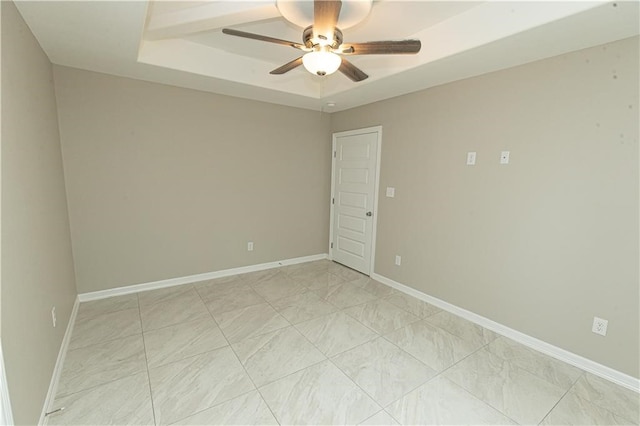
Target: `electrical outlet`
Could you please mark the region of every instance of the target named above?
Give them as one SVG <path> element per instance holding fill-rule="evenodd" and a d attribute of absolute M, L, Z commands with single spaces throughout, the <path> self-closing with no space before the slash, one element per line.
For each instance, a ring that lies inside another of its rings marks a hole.
<path fill-rule="evenodd" d="M 401 256 L 397 255 L 395 257 L 395 264 L 396 266 L 400 266 L 401 264 Z"/>
<path fill-rule="evenodd" d="M 508 151 L 502 151 L 501 153 L 500 160 L 500 164 L 509 164 L 510 154 L 510 152 Z"/>
<path fill-rule="evenodd" d="M 56 314 L 56 308 L 57 307 L 53 306 L 51 311 L 52 321 L 52 325 L 55 329 L 57 321 Z"/>
<path fill-rule="evenodd" d="M 249 251 L 253 251 L 254 249 L 254 243 L 252 242 L 248 242 L 247 245 L 247 250 Z"/>
<path fill-rule="evenodd" d="M 592 332 L 604 336 L 606 336 L 608 324 L 608 320 L 603 319 L 596 317 L 594 317 L 592 329 Z"/>

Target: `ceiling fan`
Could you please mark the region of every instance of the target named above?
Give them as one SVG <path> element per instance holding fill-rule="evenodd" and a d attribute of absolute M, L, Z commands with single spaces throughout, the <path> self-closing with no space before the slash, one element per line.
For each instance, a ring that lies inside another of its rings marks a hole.
<path fill-rule="evenodd" d="M 283 74 L 302 65 L 309 71 L 320 76 L 328 75 L 338 70 L 355 82 L 365 80 L 369 76 L 342 56 L 349 55 L 417 54 L 421 48 L 421 40 L 378 41 L 358 43 L 343 43 L 343 36 L 341 30 L 336 27 L 342 6 L 341 0 L 314 0 L 314 23 L 303 31 L 303 44 L 228 28 L 221 30 L 224 34 L 289 46 L 307 53 L 271 71 L 270 74 Z"/>

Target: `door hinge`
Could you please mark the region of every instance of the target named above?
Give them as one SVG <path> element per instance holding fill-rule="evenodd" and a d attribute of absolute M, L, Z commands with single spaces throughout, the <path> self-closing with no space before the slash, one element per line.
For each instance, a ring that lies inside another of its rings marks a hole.
<path fill-rule="evenodd" d="M 335 204 L 335 198 L 332 198 L 332 204 Z"/>
<path fill-rule="evenodd" d="M 334 151 L 333 153 L 333 157 L 336 158 L 337 152 L 338 151 Z"/>
<path fill-rule="evenodd" d="M 331 242 L 330 247 L 333 248 L 333 242 Z"/>

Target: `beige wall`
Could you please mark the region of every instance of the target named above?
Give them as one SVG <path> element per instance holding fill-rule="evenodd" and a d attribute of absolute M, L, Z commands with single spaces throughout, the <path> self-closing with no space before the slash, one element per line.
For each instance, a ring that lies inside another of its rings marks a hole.
<path fill-rule="evenodd" d="M 2 189 L 2 271 L 1 280 L 2 302 L 2 344 L 14 419 L 17 424 L 34 424 L 38 421 L 51 378 L 54 366 L 76 295 L 70 241 L 69 227 L 51 64 L 23 21 L 12 2 L 2 0 Z M 52 327 L 51 310 L 54 305 L 57 309 L 57 328 Z"/>
<path fill-rule="evenodd" d="M 383 125 L 381 180 L 375 272 L 508 326 L 638 378 L 639 366 L 638 133 L 638 38 L 605 45 L 458 82 L 331 115 L 333 132 L 376 125 Z M 590 332 L 594 314 L 609 320 L 609 333 L 605 338 Z M 497 164 L 501 150 L 511 151 L 511 163 L 505 167 Z M 477 151 L 477 166 L 465 167 L 466 152 Z M 385 187 L 396 187 L 396 198 L 384 198 Z M 393 266 L 396 253 L 402 256 L 402 267 Z"/>
<path fill-rule="evenodd" d="M 54 67 L 78 291 L 81 293 L 327 252 L 331 140 L 328 116 L 315 112 L 206 93 L 62 67 Z M 247 241 L 255 242 L 255 251 L 247 252 Z"/>

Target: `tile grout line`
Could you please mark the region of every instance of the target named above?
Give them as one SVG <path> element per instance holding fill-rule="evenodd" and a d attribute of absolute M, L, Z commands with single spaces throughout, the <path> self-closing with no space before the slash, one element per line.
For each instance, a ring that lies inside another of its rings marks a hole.
<path fill-rule="evenodd" d="M 69 393 L 60 395 L 56 394 L 56 398 L 66 398 L 77 394 L 95 389 L 115 382 L 121 380 L 125 379 L 130 378 L 139 374 L 143 374 L 145 371 L 140 371 L 138 372 L 107 381 L 85 388 Z"/>
<path fill-rule="evenodd" d="M 373 414 L 374 415 L 381 411 L 384 411 L 384 407 L 371 395 L 360 386 L 333 361 L 332 357 L 339 355 L 335 354 L 331 357 L 328 356 L 322 351 L 311 341 L 303 334 L 292 324 L 292 327 L 301 335 L 320 353 L 325 356 L 325 360 L 307 367 L 305 369 L 312 367 L 321 363 L 322 362 L 327 361 L 340 371 L 355 387 L 359 389 L 373 401 L 373 402 L 382 409 Z M 374 330 L 361 323 L 365 327 L 372 330 L 377 336 L 375 338 L 356 346 L 357 347 L 361 346 L 374 340 L 382 336 Z M 361 322 L 342 311 L 346 308 L 340 308 L 332 304 L 332 305 L 341 310 L 337 312 L 341 312 L 355 320 L 355 321 L 360 323 Z M 359 421 L 359 423 L 366 420 L 371 416 L 366 418 Z M 324 316 L 328 316 L 336 313 L 334 312 Z M 352 348 L 340 353 L 343 353 L 354 348 Z M 283 377 L 276 380 L 276 381 L 285 378 Z M 377 296 L 376 299 L 380 299 Z M 303 369 L 298 371 L 305 370 Z M 327 302 L 331 304 L 331 302 Z"/>
<path fill-rule="evenodd" d="M 577 380 L 572 383 L 564 393 L 549 410 L 538 423 L 538 425 L 542 424 L 544 421 L 558 405 L 565 397 L 575 385 L 575 384 L 585 373 L 584 371 L 578 378 Z"/>
<path fill-rule="evenodd" d="M 180 362 L 185 360 L 220 350 L 228 347 L 236 358 L 243 369 L 247 377 L 251 382 L 254 387 L 254 389 L 224 400 L 194 413 L 189 414 L 183 418 L 175 420 L 170 424 L 174 424 L 180 421 L 225 403 L 254 391 L 258 391 L 261 397 L 269 409 L 268 405 L 261 394 L 250 376 L 240 361 L 223 330 L 219 326 L 213 315 L 198 291 L 194 288 L 200 300 L 204 303 L 208 313 L 220 331 L 227 344 L 228 345 L 224 346 L 180 359 L 175 361 L 169 362 L 157 367 L 165 366 L 176 362 Z M 154 411 L 154 421 L 155 419 L 155 409 Z M 184 322 L 180 324 L 186 323 Z"/>
<path fill-rule="evenodd" d="M 636 425 L 640 424 L 640 423 L 633 421 L 629 420 L 626 416 L 619 414 L 611 410 L 607 407 L 605 407 L 575 393 L 575 397 L 576 397 L 595 407 L 603 410 L 613 415 L 621 418 L 625 420 L 630 422 L 630 424 Z M 576 385 L 583 377 L 586 381 L 587 372 L 581 369 L 582 374 L 575 380 L 565 393 L 551 410 L 547 414 L 543 420 L 546 419 L 551 412 L 570 391 L 575 388 Z"/>
<path fill-rule="evenodd" d="M 240 361 L 239 357 L 234 348 L 230 344 L 230 348 L 235 357 L 237 361 L 243 369 L 247 377 L 251 382 L 255 390 L 259 395 L 262 400 L 269 410 L 269 411 L 278 424 L 281 424 L 280 420 L 275 414 L 262 393 L 255 383 L 252 377 L 251 377 L 243 363 Z"/>
<path fill-rule="evenodd" d="M 324 355 L 325 359 L 294 372 L 288 374 L 271 382 L 265 383 L 262 387 L 266 386 L 274 382 L 285 378 L 311 367 L 319 364 L 327 360 L 341 372 L 363 392 L 367 395 L 371 396 L 349 377 L 340 367 L 336 365 L 332 358 L 337 356 L 343 353 L 369 343 L 381 337 L 401 350 L 422 364 L 424 363 L 405 350 L 389 340 L 383 334 L 371 329 L 371 328 L 356 318 L 344 312 L 344 311 L 353 307 L 359 306 L 379 300 L 384 300 L 399 309 L 410 314 L 415 315 L 410 311 L 402 307 L 396 305 L 386 300 L 393 296 L 393 294 L 391 294 L 380 296 L 370 292 L 361 287 L 360 288 L 375 298 L 375 299 L 344 308 L 340 308 L 323 298 L 321 299 L 339 309 L 337 311 L 310 319 L 312 320 L 328 316 L 341 312 L 348 316 L 366 328 L 371 330 L 375 333 L 376 337 L 344 351 L 334 354 L 330 357 L 323 354 L 315 344 L 308 339 L 305 335 L 301 333 L 293 322 L 284 317 L 273 305 L 278 299 L 271 301 L 265 299 L 263 303 L 265 303 L 269 306 L 290 325 L 273 331 L 274 332 L 287 327 L 292 327 L 297 333 L 302 335 L 307 341 L 321 353 Z M 371 398 L 377 405 L 383 408 L 369 417 L 373 417 L 381 412 L 384 412 L 397 421 L 398 420 L 386 411 L 387 408 L 418 388 L 435 379 L 441 376 L 446 380 L 451 380 L 444 376 L 446 372 L 447 372 L 463 361 L 476 354 L 484 349 L 489 353 L 496 356 L 505 361 L 510 363 L 511 362 L 507 359 L 490 350 L 489 347 L 496 339 L 493 340 L 480 346 L 475 350 L 436 374 L 431 378 L 405 393 L 398 399 L 385 406 L 381 406 L 372 396 Z M 153 404 L 153 393 L 151 387 L 148 358 L 146 347 L 145 336 L 146 332 L 151 332 L 174 326 L 199 320 L 197 318 L 196 320 L 184 321 L 155 329 L 153 330 L 141 330 L 144 348 L 150 393 L 152 409 L 155 423 L 155 408 Z M 578 381 L 586 374 L 584 370 L 580 369 L 581 373 L 578 377 L 567 389 L 564 393 L 542 419 L 541 422 L 544 421 L 557 406 L 575 386 Z M 264 397 L 240 360 L 233 347 L 222 330 L 221 328 L 220 331 L 224 337 L 228 347 L 230 347 L 236 358 L 243 368 L 247 376 L 262 399 L 265 404 L 266 402 Z M 488 406 L 492 408 L 503 415 L 507 418 L 512 419 L 501 411 L 491 405 L 473 394 L 465 388 L 455 382 L 451 381 L 451 383 Z M 315 293 L 315 291 L 306 286 L 307 281 L 303 279 L 294 278 L 284 271 L 284 267 L 279 268 L 274 268 L 274 270 L 279 270 L 290 279 L 300 282 L 306 288 L 306 292 L 296 294 L 303 294 L 307 292 L 311 292 Z M 218 327 L 219 329 L 219 325 L 213 316 L 212 312 L 202 296 L 193 283 L 188 284 L 194 289 L 200 300 L 204 303 L 208 313 Z M 523 371 L 528 372 L 544 381 L 553 385 L 556 384 L 549 381 L 544 377 L 540 376 L 527 368 L 522 368 Z M 431 325 L 461 339 L 467 340 L 435 324 L 429 323 Z M 141 307 L 139 301 L 138 293 L 135 293 L 138 306 L 139 319 L 142 325 Z M 104 343 L 103 341 L 71 350 L 70 352 L 81 349 L 88 348 L 92 346 Z M 222 347 L 191 356 L 196 356 L 222 349 Z M 208 409 L 229 401 L 234 398 L 219 403 L 198 412 L 204 411 Z M 131 335 L 108 340 L 111 341 L 134 336 L 138 334 L 133 334 Z M 426 317 L 428 318 L 432 317 L 443 311 L 439 310 Z M 240 282 L 244 282 L 247 287 L 255 291 L 251 284 L 246 284 L 245 280 Z M 93 387 L 97 387 L 123 378 L 119 378 Z M 332 272 L 327 271 L 327 273 L 335 277 L 342 278 Z M 413 323 L 411 323 L 389 332 L 392 333 Z M 266 404 L 272 415 L 277 419 L 270 406 Z M 356 280 L 352 280 L 337 284 L 335 286 L 342 285 Z M 499 337 L 496 338 L 508 338 L 498 333 L 493 332 Z M 423 321 L 427 319 L 417 315 L 415 316 L 419 318 L 418 321 Z M 237 396 L 237 397 L 244 395 L 252 391 L 249 391 Z M 117 309 L 112 312 L 118 312 L 123 309 Z M 605 411 L 616 414 L 609 410 L 604 408 Z M 82 391 L 78 391 L 67 395 L 68 396 Z M 152 306 L 161 302 L 157 302 L 148 306 Z M 264 334 L 260 334 L 252 337 L 257 337 Z M 186 416 L 189 417 L 197 413 Z M 206 280 L 210 282 L 215 280 Z M 254 285 L 260 282 L 258 280 Z M 556 387 L 560 387 L 560 385 L 556 385 Z M 563 362 L 563 365 L 568 363 Z M 129 377 L 134 375 L 124 376 Z M 584 400 L 590 403 L 591 401 Z M 185 359 L 192 357 L 182 358 Z"/>
<path fill-rule="evenodd" d="M 154 417 L 154 423 L 155 421 L 155 409 L 152 396 L 153 394 L 151 387 L 149 370 L 150 368 L 148 363 L 148 359 L 145 340 L 144 339 L 145 330 L 142 330 L 141 335 L 141 336 L 143 340 L 143 347 L 144 345 L 146 363 L 145 364 L 148 376 L 148 378 L 150 393 L 151 400 L 150 400 Z M 281 315 L 273 306 L 270 302 L 265 299 L 265 303 L 266 303 L 280 316 L 299 334 L 308 341 L 304 335 L 302 335 L 292 323 Z M 323 352 L 319 350 L 312 342 L 308 342 L 314 347 L 323 355 L 325 359 L 302 369 L 291 373 L 286 376 L 281 377 L 283 378 L 286 377 L 292 374 L 298 373 L 298 372 L 317 364 L 325 361 L 330 359 L 325 355 L 321 353 Z M 196 292 L 200 299 L 205 305 L 210 316 L 213 320 L 216 325 L 218 325 L 209 308 L 204 301 L 201 295 L 193 285 L 193 288 Z M 136 299 L 138 311 L 138 316 L 141 323 L 142 323 L 141 312 L 141 311 L 138 294 L 136 292 Z M 146 330 L 147 332 L 151 332 L 176 325 L 181 324 L 192 322 L 192 321 L 185 321 L 179 323 L 170 325 L 156 329 L 150 330 Z M 243 363 L 240 363 L 254 386 L 254 387 L 260 394 L 264 401 L 264 398 L 261 392 L 259 392 L 258 388 L 255 384 L 242 364 Z M 225 338 L 225 340 L 236 356 L 237 359 L 237 354 L 235 354 L 235 351 L 231 345 L 226 337 L 226 336 L 222 330 L 220 329 L 221 332 Z M 212 352 L 216 350 L 223 349 L 221 348 L 217 348 L 213 350 L 205 352 L 205 353 L 210 352 Z M 153 306 L 154 305 L 163 302 L 158 302 L 154 303 L 149 305 L 149 306 Z M 181 293 L 185 293 L 189 291 L 190 290 L 184 290 L 186 291 Z M 199 354 L 194 355 L 194 356 L 203 355 L 201 354 L 203 353 Z M 376 332 L 377 336 L 380 337 L 380 335 Z M 183 358 L 183 359 L 192 358 L 190 357 L 185 357 L 187 358 Z M 269 383 L 266 383 L 262 386 L 265 386 Z M 134 336 L 138 334 L 134 334 L 130 336 Z M 302 283 L 304 286 L 304 279 Z M 92 346 L 94 345 L 89 345 L 86 347 Z M 281 378 L 277 379 L 275 380 L 280 380 Z M 370 328 L 365 325 L 365 327 Z M 312 291 L 308 289 L 307 287 L 307 290 Z M 193 320 L 193 321 L 197 321 L 198 320 Z M 127 337 L 131 337 L 129 336 L 124 336 Z M 111 339 L 114 340 L 118 340 L 116 339 Z M 376 296 L 376 298 L 380 298 L 378 297 Z M 78 348 L 76 349 L 80 349 L 82 348 Z M 271 410 L 270 406 L 269 409 Z M 256 337 L 258 336 L 253 336 Z M 162 364 L 165 365 L 167 364 Z M 273 382 L 268 382 L 271 383 Z M 219 402 L 222 403 L 224 402 Z M 218 405 L 220 404 L 215 404 Z"/>
<path fill-rule="evenodd" d="M 264 387 L 268 385 L 276 382 L 298 373 L 307 369 L 318 365 L 322 363 L 327 361 L 333 365 L 350 381 L 359 389 L 366 395 L 377 405 L 383 410 L 382 406 L 356 383 L 341 369 L 325 354 L 312 342 L 303 334 L 299 331 L 295 325 L 290 322 L 285 318 L 285 319 L 295 331 L 303 337 L 309 343 L 321 354 L 323 355 L 325 359 L 307 366 L 303 368 L 271 381 L 264 384 L 260 387 Z M 260 391 L 260 388 L 256 387 L 256 388 L 265 401 L 264 397 Z M 324 316 L 328 316 L 335 313 L 335 312 L 326 315 Z M 271 411 L 271 408 L 267 402 L 267 405 Z M 272 307 L 279 315 L 279 312 Z M 274 417 L 278 420 L 278 419 L 274 413 Z M 267 300 L 267 302 L 271 307 L 271 305 Z M 342 311 L 337 311 L 340 312 Z M 320 318 L 322 317 L 317 317 Z M 233 351 L 233 346 L 232 349 Z M 235 354 L 235 349 L 234 352 Z M 244 364 L 243 367 L 244 369 Z M 255 387 L 255 382 L 254 385 Z M 367 419 L 362 419 L 365 420 Z"/>
<path fill-rule="evenodd" d="M 259 388 L 256 385 L 253 379 L 249 374 L 246 368 L 239 358 L 239 357 L 226 335 L 213 316 L 213 315 L 207 304 L 205 303 L 207 310 L 214 321 L 217 325 L 228 344 L 228 346 L 239 364 L 242 368 L 246 376 L 251 382 L 254 387 L 254 389 L 259 395 L 263 402 L 267 407 L 269 411 L 278 424 L 281 424 L 278 418 L 275 414 L 272 409 L 267 402 Z M 217 404 L 206 409 L 209 409 L 221 404 Z M 202 300 L 203 297 L 196 291 Z M 185 417 L 186 418 L 198 413 L 194 413 L 189 416 Z M 230 398 L 227 402 L 235 398 Z M 250 285 L 247 286 L 251 287 Z"/>
<path fill-rule="evenodd" d="M 489 345 L 499 338 L 507 338 L 499 333 L 492 332 L 498 336 L 497 338 L 481 346 L 475 350 L 451 365 L 426 382 L 427 383 L 432 380 L 441 375 L 444 379 L 450 380 L 444 376 L 444 373 L 452 368 L 459 363 L 477 353 L 481 350 L 486 348 L 489 353 L 494 355 L 502 359 L 506 362 L 511 362 L 504 358 L 488 349 Z M 585 372 L 581 368 L 582 373 L 568 388 L 549 411 L 546 414 L 541 421 L 542 422 L 560 402 L 566 395 L 575 385 L 579 379 Z M 451 382 L 463 389 L 463 390 L 492 408 L 496 410 L 506 417 L 512 420 L 510 416 L 483 400 L 479 398 L 463 387 L 454 382 Z M 545 378 L 536 373 L 524 368 L 518 367 L 519 368 L 550 384 L 560 388 L 560 385 L 551 382 Z M 462 337 L 455 334 L 435 324 L 433 324 L 427 321 L 430 325 L 442 330 L 445 332 L 463 340 L 467 340 Z M 441 310 L 438 312 L 436 312 L 428 316 L 429 318 L 443 311 Z M 421 320 L 426 320 L 425 318 L 421 318 Z M 484 327 L 479 326 L 484 330 Z M 402 310 L 404 308 L 398 307 Z M 462 318 L 457 316 L 455 317 Z M 404 310 L 408 312 L 410 311 Z"/>
<path fill-rule="evenodd" d="M 328 361 L 335 367 L 349 380 L 359 389 L 372 400 L 375 404 L 381 408 L 381 410 L 384 410 L 384 406 L 378 402 L 375 398 L 364 389 L 342 369 L 334 362 L 332 358 L 328 358 Z M 362 419 L 359 423 L 360 423 L 368 418 L 364 418 L 366 419 Z"/>
<path fill-rule="evenodd" d="M 237 398 L 239 398 L 247 395 L 253 392 L 257 391 L 257 389 L 253 389 L 248 391 L 247 391 L 240 394 L 232 398 L 222 401 L 219 402 L 211 406 L 198 411 L 176 420 L 167 425 L 170 426 L 175 424 L 190 417 L 194 416 L 221 405 L 229 402 Z"/>
<path fill-rule="evenodd" d="M 149 390 L 149 395 L 152 411 L 153 416 L 154 424 L 157 425 L 155 405 L 153 399 L 153 390 L 151 385 L 151 381 L 149 363 L 145 340 L 144 335 L 144 331 L 143 329 L 142 337 L 143 347 L 145 355 L 145 365 L 147 374 Z M 136 292 L 136 297 L 138 304 L 139 317 L 141 325 L 142 330 L 142 318 L 140 305 L 139 298 L 138 294 Z"/>
<path fill-rule="evenodd" d="M 444 376 L 444 373 L 465 359 L 480 351 L 491 343 L 490 342 L 479 346 L 479 347 L 462 358 L 439 372 L 435 370 L 436 374 L 420 385 L 419 385 L 407 392 L 402 396 L 384 407 L 385 410 L 393 404 L 399 401 L 405 397 L 410 393 L 441 376 L 444 379 L 449 381 L 483 403 L 492 408 L 511 420 L 513 420 L 501 411 L 471 393 L 461 386 Z M 410 353 L 405 350 L 394 342 L 387 339 L 386 335 L 383 335 L 381 337 L 418 361 L 430 368 L 430 367 Z M 458 337 L 436 325 L 429 323 L 429 324 L 446 332 L 456 337 Z M 405 327 L 401 327 L 388 334 L 387 335 L 399 330 Z M 390 414 L 398 423 L 402 423 L 400 421 Z"/>
<path fill-rule="evenodd" d="M 578 367 L 569 364 L 563 361 L 555 359 L 534 349 L 525 346 L 509 338 L 498 333 L 494 332 L 498 337 L 487 344 L 489 346 L 498 340 L 503 339 L 514 342 L 519 346 L 523 346 L 526 351 L 533 354 L 534 357 L 540 356 L 544 359 L 549 358 L 552 363 L 557 363 L 579 370 L 580 372 L 576 379 L 572 380 L 568 388 L 572 388 L 583 375 L 587 372 Z M 544 376 L 535 371 L 524 366 L 514 365 L 519 369 L 528 373 L 556 387 L 562 388 L 562 386 L 549 380 Z M 489 348 L 486 349 L 490 354 L 508 362 L 512 362 L 509 359 L 493 351 Z"/>
<path fill-rule="evenodd" d="M 295 327 L 295 324 L 292 324 L 290 321 L 283 317 L 289 324 L 290 328 L 291 327 L 309 343 L 321 354 L 325 357 L 325 359 L 316 363 L 312 364 L 294 372 L 288 374 L 272 381 L 264 384 L 261 386 L 263 387 L 275 382 L 281 380 L 294 374 L 296 374 L 307 369 L 320 364 L 323 362 L 327 361 L 335 367 L 350 381 L 359 389 L 366 395 L 377 405 L 381 408 L 381 411 L 385 409 L 370 395 L 356 383 L 355 383 L 351 377 L 350 377 L 341 369 L 334 363 L 332 359 L 323 353 L 320 349 Z M 268 304 L 281 316 L 279 312 L 273 307 L 269 301 L 265 299 Z M 256 387 L 256 388 L 264 400 L 264 397 L 260 391 L 260 389 Z M 267 405 L 271 411 L 271 408 L 268 403 Z M 304 280 L 302 280 L 302 284 L 304 285 Z M 339 309 L 340 308 L 332 304 L 334 306 Z M 320 299 L 327 300 L 321 297 Z M 375 332 L 380 337 L 379 333 Z M 313 291 L 307 288 L 309 291 Z M 337 312 L 343 312 L 341 310 Z M 332 315 L 328 314 L 324 316 Z M 327 302 L 331 304 L 331 302 Z M 278 420 L 277 418 L 276 416 L 276 420 Z M 367 419 L 363 419 L 363 421 Z M 360 321 L 355 320 L 358 322 Z M 367 303 L 369 302 L 364 302 Z M 232 349 L 233 351 L 233 346 Z M 234 352 L 235 354 L 235 349 Z M 254 385 L 255 387 L 255 382 Z M 265 402 L 266 404 L 266 399 Z M 272 413 L 273 415 L 273 410 Z"/>
<path fill-rule="evenodd" d="M 459 384 L 448 378 L 444 376 L 444 373 L 450 370 L 457 365 L 463 361 L 484 349 L 485 349 L 489 346 L 491 342 L 489 342 L 481 346 L 473 352 L 462 358 L 445 369 L 440 373 L 444 379 L 448 380 L 455 385 L 466 392 L 470 395 L 488 406 L 492 408 L 507 418 L 511 420 L 516 424 L 520 424 L 505 413 L 501 410 L 489 403 L 483 399 L 477 396 L 467 389 Z"/>

